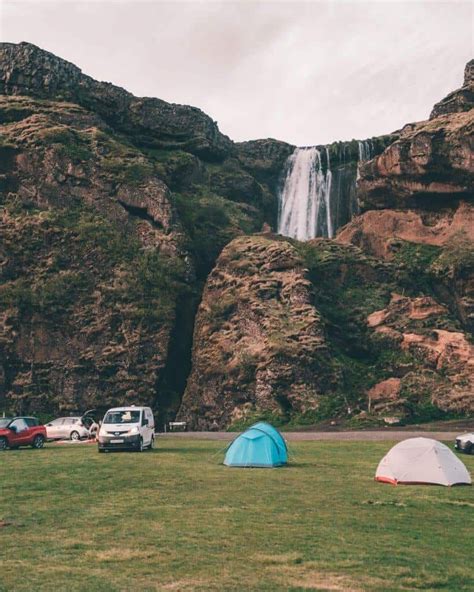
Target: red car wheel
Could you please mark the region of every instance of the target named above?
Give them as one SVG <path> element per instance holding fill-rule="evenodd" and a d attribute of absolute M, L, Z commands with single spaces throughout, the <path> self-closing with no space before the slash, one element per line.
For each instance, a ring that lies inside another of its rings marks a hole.
<path fill-rule="evenodd" d="M 45 440 L 45 438 L 41 435 L 39 434 L 35 436 L 32 443 L 32 447 L 35 449 L 39 449 L 43 447 Z"/>

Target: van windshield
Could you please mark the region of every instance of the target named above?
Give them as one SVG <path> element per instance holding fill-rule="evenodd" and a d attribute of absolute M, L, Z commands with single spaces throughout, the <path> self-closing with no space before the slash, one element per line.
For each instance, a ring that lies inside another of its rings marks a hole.
<path fill-rule="evenodd" d="M 140 419 L 140 410 L 126 410 L 124 411 L 112 411 L 107 413 L 104 419 L 104 424 L 119 424 L 138 423 Z"/>

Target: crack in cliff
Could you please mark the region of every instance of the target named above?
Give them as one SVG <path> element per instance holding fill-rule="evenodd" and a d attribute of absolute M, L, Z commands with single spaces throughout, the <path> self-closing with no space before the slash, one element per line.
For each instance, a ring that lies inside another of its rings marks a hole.
<path fill-rule="evenodd" d="M 122 206 L 129 215 L 134 217 L 139 218 L 148 222 L 154 227 L 163 230 L 164 228 L 163 224 L 159 221 L 154 218 L 148 211 L 147 207 L 135 206 L 127 203 L 122 200 L 118 199 L 118 203 Z"/>
<path fill-rule="evenodd" d="M 202 289 L 189 294 L 184 295 L 176 302 L 176 320 L 170 338 L 165 366 L 156 386 L 156 393 L 153 406 L 157 417 L 156 422 L 160 428 L 175 418 L 181 403 L 192 365 L 193 340 L 194 328 L 198 309 L 202 296 Z"/>

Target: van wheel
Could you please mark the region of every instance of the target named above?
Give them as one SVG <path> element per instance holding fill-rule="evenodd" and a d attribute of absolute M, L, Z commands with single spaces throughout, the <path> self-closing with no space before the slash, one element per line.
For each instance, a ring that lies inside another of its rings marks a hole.
<path fill-rule="evenodd" d="M 70 435 L 70 439 L 73 441 L 79 441 L 80 437 L 79 433 L 76 431 L 72 431 Z"/>
<path fill-rule="evenodd" d="M 0 451 L 6 450 L 8 447 L 8 442 L 6 438 L 4 437 L 0 437 Z"/>
<path fill-rule="evenodd" d="M 32 448 L 36 449 L 40 449 L 43 447 L 45 439 L 44 438 L 42 435 L 36 435 L 32 443 Z"/>
<path fill-rule="evenodd" d="M 137 450 L 139 452 L 143 452 L 144 448 L 143 444 L 143 440 L 144 439 L 140 438 L 139 443 Z"/>
<path fill-rule="evenodd" d="M 474 454 L 474 446 L 471 442 L 467 442 L 465 448 L 466 455 L 467 454 Z"/>
<path fill-rule="evenodd" d="M 149 447 L 149 450 L 153 450 L 155 447 L 155 440 L 154 436 L 152 436 Z"/>

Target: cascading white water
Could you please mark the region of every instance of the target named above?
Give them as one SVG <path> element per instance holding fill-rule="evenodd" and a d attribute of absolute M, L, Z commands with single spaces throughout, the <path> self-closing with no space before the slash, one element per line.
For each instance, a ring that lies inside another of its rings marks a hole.
<path fill-rule="evenodd" d="M 333 237 L 333 227 L 331 215 L 331 193 L 332 179 L 332 175 L 330 167 L 330 160 L 329 151 L 327 147 L 326 148 L 327 165 L 326 178 L 325 176 L 326 185 L 324 193 L 326 204 L 327 233 L 328 237 L 331 238 Z"/>
<path fill-rule="evenodd" d="M 358 149 L 359 157 L 358 161 L 357 168 L 356 180 L 358 181 L 360 177 L 360 163 L 366 161 L 371 160 L 374 152 L 373 147 L 371 140 L 366 140 L 364 141 L 358 141 Z"/>
<path fill-rule="evenodd" d="M 352 143 L 340 143 L 330 147 L 333 162 L 331 167 L 329 146 L 319 150 L 315 147 L 297 148 L 287 160 L 284 178 L 279 196 L 278 233 L 300 240 L 308 240 L 319 236 L 332 238 L 337 230 L 359 212 L 356 190 L 356 184 L 360 177 L 359 166 L 365 161 L 372 159 L 375 154 L 375 147 L 371 140 L 358 141 L 358 155 Z"/>
<path fill-rule="evenodd" d="M 327 236 L 332 237 L 333 227 L 331 220 L 330 201 L 330 194 L 332 177 L 329 165 L 329 153 L 326 149 L 328 167 L 326 173 L 322 172 L 321 153 L 315 146 L 306 148 L 297 148 L 288 159 L 286 176 L 280 196 L 278 230 L 280 234 L 301 240 L 308 240 L 320 236 Z"/>
<path fill-rule="evenodd" d="M 367 140 L 363 141 L 358 141 L 359 157 L 359 161 L 366 161 L 371 159 L 374 151 L 373 149 L 373 145 L 371 140 Z"/>

